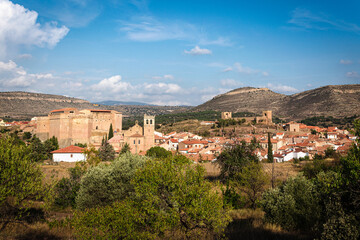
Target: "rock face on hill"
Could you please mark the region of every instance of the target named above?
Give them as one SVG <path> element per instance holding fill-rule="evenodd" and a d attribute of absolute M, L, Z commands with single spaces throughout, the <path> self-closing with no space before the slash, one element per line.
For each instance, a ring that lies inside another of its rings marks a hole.
<path fill-rule="evenodd" d="M 131 115 L 142 115 L 144 114 L 155 115 L 179 111 L 184 111 L 188 109 L 184 107 L 158 106 L 133 106 L 129 105 L 113 106 L 109 106 L 90 103 L 89 101 L 57 95 L 23 92 L 0 92 L 0 118 L 7 116 L 17 119 L 28 119 L 37 116 L 46 116 L 51 110 L 65 108 L 92 109 L 102 109 L 115 110 L 123 113 L 124 116 Z"/>
<path fill-rule="evenodd" d="M 360 83 L 353 85 L 331 85 L 291 95 L 287 95 L 276 93 L 266 88 L 253 88 L 249 87 L 236 89 L 221 95 L 216 96 L 209 101 L 194 108 L 195 111 L 212 110 L 222 111 L 241 112 L 247 111 L 260 114 L 264 110 L 272 110 L 274 115 L 291 119 L 296 120 L 314 116 L 326 116 L 343 117 L 347 116 L 360 115 Z"/>

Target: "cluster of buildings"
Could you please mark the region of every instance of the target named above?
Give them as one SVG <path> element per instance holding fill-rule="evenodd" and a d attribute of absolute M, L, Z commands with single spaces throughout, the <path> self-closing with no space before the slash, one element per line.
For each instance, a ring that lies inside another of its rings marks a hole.
<path fill-rule="evenodd" d="M 268 133 L 262 133 L 234 134 L 231 138 L 223 137 L 204 137 L 188 132 L 173 132 L 166 134 L 155 131 L 155 116 L 144 115 L 144 123 L 141 127 L 137 121 L 133 127 L 126 130 L 122 130 L 122 113 L 115 111 L 109 110 L 65 108 L 51 111 L 47 116 L 34 118 L 29 122 L 22 122 L 16 123 L 25 131 L 32 130 L 43 141 L 54 136 L 58 139 L 60 149 L 53 152 L 58 156 L 62 155 L 71 160 L 77 160 L 81 154 L 82 148 L 72 146 L 78 143 L 100 147 L 103 139 L 109 132 L 111 124 L 114 135 L 108 142 L 118 153 L 125 144 L 129 145 L 132 153 L 145 154 L 148 149 L 154 146 L 159 146 L 171 151 L 180 153 L 195 161 L 210 161 L 215 160 L 217 155 L 221 153 L 225 146 L 240 143 L 244 141 L 249 144 L 255 138 L 261 147 L 255 151 L 260 160 L 266 160 L 268 151 Z M 345 130 L 341 130 L 336 127 L 322 128 L 293 122 L 289 122 L 276 130 L 272 129 L 271 140 L 274 158 L 278 163 L 306 157 L 313 158 L 315 154 L 324 155 L 327 149 L 331 148 L 341 154 L 346 154 L 356 137 Z M 264 111 L 261 117 L 250 118 L 245 120 L 267 125 L 273 125 L 271 111 Z M 231 112 L 225 112 L 221 114 L 223 119 L 232 119 Z M 215 121 L 203 121 L 201 125 L 214 125 Z"/>
<path fill-rule="evenodd" d="M 34 119 L 36 127 L 35 130 L 35 134 L 43 141 L 52 137 L 56 137 L 58 140 L 60 148 L 71 146 L 77 143 L 91 145 L 97 148 L 100 147 L 103 140 L 109 134 L 110 126 L 112 126 L 114 136 L 108 141 L 116 151 L 120 151 L 126 142 L 129 145 L 132 153 L 136 153 L 145 152 L 154 145 L 155 116 L 144 115 L 144 127 L 140 126 L 137 122 L 134 126 L 127 130 L 122 130 L 122 113 L 112 110 L 89 109 L 79 110 L 75 108 L 65 108 L 51 111 L 48 116 L 42 117 L 37 117 Z"/>

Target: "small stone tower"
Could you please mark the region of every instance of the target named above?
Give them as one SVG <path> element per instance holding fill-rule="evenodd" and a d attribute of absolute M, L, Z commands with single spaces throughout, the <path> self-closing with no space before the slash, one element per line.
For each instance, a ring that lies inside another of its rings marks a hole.
<path fill-rule="evenodd" d="M 263 111 L 263 117 L 267 119 L 267 121 L 266 121 L 268 125 L 272 124 L 272 111 L 270 110 L 266 110 L 268 111 Z"/>
<path fill-rule="evenodd" d="M 145 151 L 154 146 L 155 140 L 154 134 L 155 126 L 155 116 L 146 115 L 145 113 L 144 118 L 144 124 L 143 133 L 145 144 Z"/>
<path fill-rule="evenodd" d="M 221 112 L 221 119 L 231 119 L 232 117 L 232 112 Z"/>

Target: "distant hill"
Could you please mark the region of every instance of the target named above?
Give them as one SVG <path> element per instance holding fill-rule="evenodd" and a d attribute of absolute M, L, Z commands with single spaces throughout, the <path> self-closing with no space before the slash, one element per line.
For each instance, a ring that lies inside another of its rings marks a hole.
<path fill-rule="evenodd" d="M 239 88 L 217 96 L 210 100 L 192 109 L 194 111 L 198 111 L 211 110 L 220 111 L 243 112 L 247 111 L 259 114 L 264 110 L 272 110 L 274 115 L 295 120 L 316 116 L 326 116 L 343 117 L 347 116 L 360 115 L 360 84 L 352 85 L 331 85 L 291 95 L 286 95 L 277 93 L 265 88 L 255 88 L 251 87 Z"/>
<path fill-rule="evenodd" d="M 110 106 L 125 105 L 130 105 L 147 106 L 156 106 L 156 105 L 144 103 L 142 102 L 133 102 L 119 101 L 115 101 L 110 100 L 106 101 L 96 102 L 96 104 L 106 105 Z"/>
<path fill-rule="evenodd" d="M 27 119 L 36 116 L 43 116 L 48 114 L 51 110 L 71 107 L 81 109 L 102 109 L 115 110 L 123 113 L 124 116 L 133 116 L 146 114 L 155 115 L 185 111 L 189 109 L 188 107 L 169 106 L 131 105 L 123 105 L 111 106 L 91 103 L 88 101 L 82 99 L 67 97 L 58 95 L 24 92 L 0 92 L 0 119 L 6 116 L 17 119 Z"/>

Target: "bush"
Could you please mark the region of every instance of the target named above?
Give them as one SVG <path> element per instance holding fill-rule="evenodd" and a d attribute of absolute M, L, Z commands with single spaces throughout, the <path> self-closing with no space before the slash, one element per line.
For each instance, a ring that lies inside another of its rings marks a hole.
<path fill-rule="evenodd" d="M 314 229 L 320 218 L 320 213 L 321 209 L 319 203 L 318 194 L 315 189 L 314 185 L 311 181 L 300 175 L 295 178 L 291 178 L 280 187 L 266 191 L 263 195 L 263 198 L 261 202 L 262 207 L 265 213 L 265 218 L 268 222 L 280 225 L 282 227 L 287 230 L 304 230 L 306 231 Z"/>
<path fill-rule="evenodd" d="M 137 171 L 133 180 L 135 193 L 126 199 L 107 206 L 89 209 L 75 212 L 73 220 L 73 224 L 76 236 L 82 239 L 145 239 L 174 238 L 173 234 L 180 239 L 215 238 L 221 236 L 230 220 L 229 214 L 223 203 L 221 195 L 213 190 L 211 184 L 204 179 L 205 170 L 199 165 L 194 166 L 188 163 L 180 163 L 171 159 L 162 159 L 160 160 L 147 161 L 144 167 Z"/>
<path fill-rule="evenodd" d="M 115 160 L 109 165 L 100 165 L 96 167 L 91 167 L 83 177 L 80 184 L 80 188 L 76 200 L 76 204 L 77 208 L 82 209 L 105 205 L 111 204 L 113 202 L 123 199 L 128 196 L 134 191 L 133 186 L 130 182 L 134 175 L 136 170 L 143 166 L 147 158 L 142 156 L 134 155 L 129 153 L 125 153 Z"/>
<path fill-rule="evenodd" d="M 80 166 L 76 166 L 75 168 L 70 168 L 69 170 L 70 176 L 69 178 L 65 178 L 63 177 L 55 186 L 55 192 L 54 190 L 55 195 L 54 204 L 56 205 L 64 208 L 69 206 L 74 207 L 75 207 L 75 202 L 78 192 L 80 188 L 80 181 L 85 172 Z"/>
<path fill-rule="evenodd" d="M 157 146 L 153 147 L 152 147 L 146 152 L 146 156 L 156 158 L 167 158 L 172 156 L 172 155 L 171 151 L 167 151 L 167 150 L 161 147 Z"/>

